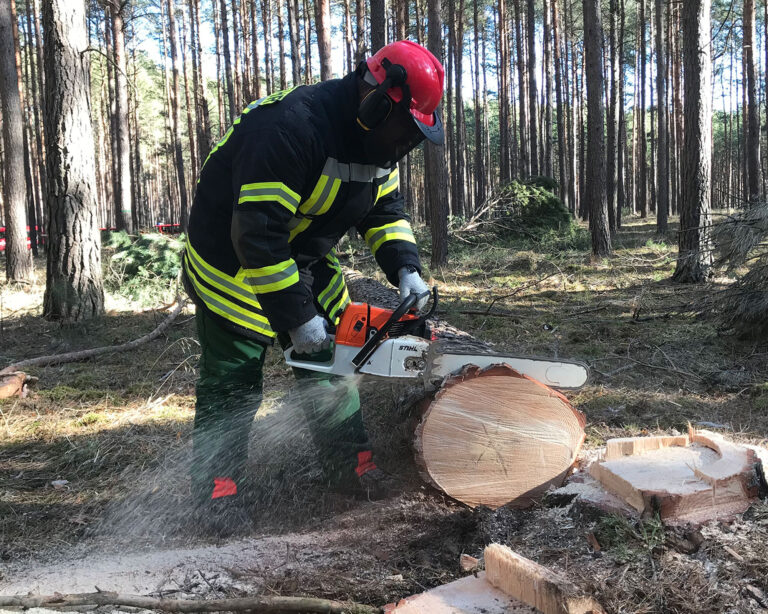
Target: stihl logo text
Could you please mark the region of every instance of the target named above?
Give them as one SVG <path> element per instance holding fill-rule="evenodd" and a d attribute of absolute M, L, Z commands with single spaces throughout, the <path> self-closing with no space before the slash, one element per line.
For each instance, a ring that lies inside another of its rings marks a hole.
<path fill-rule="evenodd" d="M 415 346 L 406 345 L 402 345 L 398 347 L 399 351 L 408 351 L 417 352 L 418 348 Z"/>

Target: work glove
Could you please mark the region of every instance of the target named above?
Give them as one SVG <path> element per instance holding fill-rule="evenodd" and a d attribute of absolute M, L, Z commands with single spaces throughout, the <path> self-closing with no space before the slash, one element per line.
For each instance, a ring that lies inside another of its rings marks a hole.
<path fill-rule="evenodd" d="M 312 319 L 297 327 L 288 331 L 290 337 L 293 344 L 294 351 L 299 354 L 311 354 L 329 348 L 331 340 L 327 330 L 327 322 L 321 315 L 315 315 Z"/>
<path fill-rule="evenodd" d="M 406 266 L 398 269 L 399 282 L 399 290 L 401 301 L 408 297 L 411 293 L 421 295 L 430 290 L 414 267 L 410 266 Z M 418 300 L 416 304 L 417 309 L 422 309 L 428 301 L 429 295 L 427 294 Z"/>

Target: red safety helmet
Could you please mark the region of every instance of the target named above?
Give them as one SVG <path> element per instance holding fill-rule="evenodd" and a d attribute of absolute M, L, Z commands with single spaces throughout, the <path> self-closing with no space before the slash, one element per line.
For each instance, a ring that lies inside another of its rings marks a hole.
<path fill-rule="evenodd" d="M 391 43 L 382 48 L 365 61 L 370 73 L 380 85 L 388 75 L 385 64 L 400 65 L 405 69 L 407 89 L 410 93 L 410 112 L 419 128 L 429 140 L 441 144 L 443 140 L 443 131 L 442 124 L 436 110 L 442 98 L 444 79 L 444 70 L 439 60 L 426 48 L 409 40 L 403 40 Z M 403 92 L 400 86 L 387 89 L 387 94 L 396 104 L 403 100 Z"/>

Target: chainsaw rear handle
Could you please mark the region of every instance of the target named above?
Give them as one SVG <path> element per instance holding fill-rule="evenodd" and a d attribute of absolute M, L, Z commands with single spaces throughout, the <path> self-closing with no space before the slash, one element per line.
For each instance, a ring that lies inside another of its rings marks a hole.
<path fill-rule="evenodd" d="M 389 318 L 374 335 L 370 337 L 362 347 L 358 354 L 352 359 L 352 364 L 357 368 L 364 364 L 385 337 L 392 325 L 399 321 L 401 317 L 415 306 L 420 299 L 430 295 L 430 291 L 428 290 L 420 294 L 413 293 L 405 297 Z M 438 299 L 437 286 L 434 286 L 431 292 L 433 296 L 433 303 L 429 312 L 420 318 L 422 319 L 429 318 L 435 312 Z"/>

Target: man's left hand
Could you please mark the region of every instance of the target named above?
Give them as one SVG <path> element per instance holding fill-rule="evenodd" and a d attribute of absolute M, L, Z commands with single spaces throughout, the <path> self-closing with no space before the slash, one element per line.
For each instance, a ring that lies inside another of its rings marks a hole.
<path fill-rule="evenodd" d="M 398 273 L 400 282 L 399 285 L 399 290 L 401 301 L 408 297 L 411 293 L 420 295 L 429 291 L 429 288 L 414 267 L 410 266 L 406 266 L 399 269 Z M 424 307 L 428 300 L 429 296 L 427 295 L 419 299 L 416 304 L 416 308 L 420 310 Z"/>

